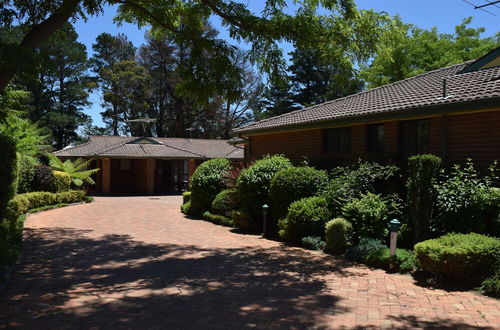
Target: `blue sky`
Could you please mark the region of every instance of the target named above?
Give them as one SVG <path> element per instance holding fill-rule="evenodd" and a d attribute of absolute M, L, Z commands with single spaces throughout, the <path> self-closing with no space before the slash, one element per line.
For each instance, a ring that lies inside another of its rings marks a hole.
<path fill-rule="evenodd" d="M 492 6 L 485 9 L 497 15 L 495 16 L 480 10 L 476 10 L 469 4 L 461 0 L 420 0 L 416 1 L 402 0 L 356 0 L 359 9 L 373 9 L 377 11 L 384 11 L 392 15 L 398 14 L 404 21 L 427 29 L 437 25 L 439 31 L 445 33 L 453 33 L 454 27 L 460 23 L 462 19 L 469 16 L 473 17 L 472 26 L 477 27 L 481 26 L 486 28 L 485 36 L 493 35 L 500 30 L 500 8 Z M 106 32 L 112 34 L 124 33 L 137 46 L 144 42 L 144 30 L 139 30 L 135 25 L 125 24 L 118 26 L 112 22 L 115 12 L 115 7 L 107 7 L 103 15 L 92 17 L 87 21 L 80 20 L 76 22 L 75 27 L 79 37 L 79 41 L 86 45 L 90 57 L 92 53 L 92 44 L 100 33 Z M 103 126 L 100 114 L 101 110 L 99 94 L 95 93 L 90 96 L 93 104 L 86 112 L 92 116 L 94 125 Z M 211 21 L 215 28 L 219 30 L 221 38 L 230 40 L 228 34 L 221 25 L 219 19 L 215 18 Z M 247 0 L 252 11 L 257 11 L 261 8 L 263 0 Z M 469 2 L 479 5 L 487 2 L 483 0 L 468 0 Z M 286 53 L 291 50 L 289 45 L 282 44 Z M 246 48 L 244 44 L 239 46 Z"/>

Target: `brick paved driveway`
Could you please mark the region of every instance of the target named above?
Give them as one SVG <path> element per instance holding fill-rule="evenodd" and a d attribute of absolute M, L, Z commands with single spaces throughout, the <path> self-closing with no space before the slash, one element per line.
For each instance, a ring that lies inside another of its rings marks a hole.
<path fill-rule="evenodd" d="M 242 328 L 246 327 L 265 328 L 406 328 L 410 327 L 435 328 L 468 328 L 489 329 L 500 326 L 500 301 L 479 296 L 469 292 L 450 292 L 418 286 L 410 276 L 389 275 L 382 271 L 348 264 L 336 258 L 295 248 L 282 247 L 279 243 L 262 239 L 257 236 L 237 234 L 226 228 L 202 221 L 187 219 L 179 211 L 180 197 L 96 197 L 95 203 L 68 207 L 31 215 L 26 224 L 26 240 L 23 258 L 0 302 L 0 328 L 47 329 L 76 329 L 80 328 L 113 329 L 127 328 L 144 329 Z"/>

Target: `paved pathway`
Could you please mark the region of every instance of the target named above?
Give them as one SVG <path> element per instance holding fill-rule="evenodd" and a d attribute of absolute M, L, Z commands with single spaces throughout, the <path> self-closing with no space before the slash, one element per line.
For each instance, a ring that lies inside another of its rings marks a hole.
<path fill-rule="evenodd" d="M 234 233 L 229 229 L 203 221 L 187 219 L 179 211 L 180 197 L 101 197 L 93 203 L 68 207 L 31 215 L 26 222 L 26 240 L 23 257 L 0 303 L 0 328 L 47 329 L 205 329 L 220 328 L 237 329 L 249 327 L 274 329 L 283 328 L 374 328 L 409 328 L 492 329 L 500 326 L 500 302 L 468 292 L 450 292 L 418 286 L 410 276 L 395 275 L 350 264 L 330 256 L 295 248 L 282 247 L 279 243 L 262 239 L 257 236 Z"/>

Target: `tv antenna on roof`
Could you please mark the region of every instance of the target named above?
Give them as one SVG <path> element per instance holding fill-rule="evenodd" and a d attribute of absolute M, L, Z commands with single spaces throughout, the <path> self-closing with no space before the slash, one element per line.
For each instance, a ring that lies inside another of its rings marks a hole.
<path fill-rule="evenodd" d="M 155 118 L 143 117 L 145 118 L 141 118 L 135 119 L 125 120 L 125 122 L 130 123 L 141 123 L 143 127 L 143 131 L 145 135 L 146 131 L 146 124 L 149 124 L 157 121 L 157 119 Z"/>

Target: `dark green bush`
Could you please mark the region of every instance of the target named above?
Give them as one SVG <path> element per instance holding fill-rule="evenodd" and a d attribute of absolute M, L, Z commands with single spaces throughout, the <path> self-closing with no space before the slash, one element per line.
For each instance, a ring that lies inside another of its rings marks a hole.
<path fill-rule="evenodd" d="M 342 214 L 344 218 L 352 224 L 353 230 L 352 236 L 355 243 L 356 242 L 363 237 L 384 240 L 388 235 L 388 223 L 391 217 L 394 213 L 394 207 L 380 196 L 372 193 L 368 193 L 366 194 L 362 194 L 359 199 L 354 199 L 342 207 Z"/>
<path fill-rule="evenodd" d="M 482 282 L 481 287 L 481 291 L 483 294 L 497 298 L 500 298 L 500 274 L 496 274 L 492 276 L 487 278 Z"/>
<path fill-rule="evenodd" d="M 261 208 L 263 204 L 270 204 L 270 187 L 271 181 L 275 174 L 281 170 L 292 167 L 290 160 L 282 156 L 276 155 L 274 156 L 267 156 L 257 161 L 251 166 L 241 171 L 236 187 L 241 210 L 244 214 L 250 216 L 251 222 L 247 224 L 250 229 L 260 229 L 262 226 L 262 213 Z"/>
<path fill-rule="evenodd" d="M 224 215 L 213 214 L 208 211 L 207 211 L 203 213 L 203 218 L 215 224 L 231 227 L 235 226 L 234 225 L 233 220 L 230 218 L 223 216 Z"/>
<path fill-rule="evenodd" d="M 327 173 L 310 167 L 290 167 L 282 170 L 276 173 L 272 179 L 270 187 L 270 205 L 273 212 L 273 217 L 276 221 L 286 216 L 289 205 L 293 202 L 308 197 L 317 196 L 319 192 L 323 190 L 328 181 Z"/>
<path fill-rule="evenodd" d="M 369 239 L 364 238 L 360 240 L 359 244 L 347 249 L 346 256 L 347 259 L 363 263 L 367 265 L 388 270 L 390 267 L 390 249 L 377 240 Z M 404 273 L 413 271 L 415 268 L 415 257 L 412 251 L 410 251 L 403 249 L 396 249 L 395 259 L 393 265 L 394 267 L 393 271 L 398 271 Z"/>
<path fill-rule="evenodd" d="M 256 222 L 247 214 L 243 211 L 239 210 L 237 210 L 233 212 L 232 217 L 235 227 L 239 228 L 246 231 L 258 231 L 262 232 L 262 227 L 260 228 L 256 226 Z"/>
<path fill-rule="evenodd" d="M 481 177 L 474 168 L 473 163 L 469 160 L 463 168 L 456 164 L 448 175 L 443 172 L 441 181 L 435 185 L 437 192 L 436 216 L 432 225 L 433 229 L 439 234 L 443 234 L 449 232 L 455 232 L 466 233 L 471 232 L 482 233 L 496 236 L 500 236 L 500 189 L 492 187 L 493 183 L 497 178 L 495 174 L 495 166 L 491 167 L 491 172 L 488 176 Z"/>
<path fill-rule="evenodd" d="M 478 234 L 472 233 L 470 234 L 448 234 L 436 239 L 433 239 L 421 242 L 415 245 L 415 251 L 416 257 L 422 269 L 438 276 L 443 277 L 451 281 L 465 281 L 471 284 L 475 280 L 481 280 L 493 273 L 495 264 L 500 258 L 500 239 L 485 236 Z"/>
<path fill-rule="evenodd" d="M 220 192 L 215 198 L 212 203 L 212 209 L 213 213 L 227 217 L 231 218 L 233 212 L 237 209 L 236 196 L 236 189 L 227 189 Z"/>
<path fill-rule="evenodd" d="M 331 218 L 331 214 L 327 206 L 327 201 L 322 197 L 308 197 L 292 203 L 289 208 L 286 218 L 279 220 L 279 234 L 282 239 L 291 244 L 300 244 L 303 237 L 310 236 L 324 237 L 325 223 Z"/>
<path fill-rule="evenodd" d="M 307 236 L 302 238 L 301 243 L 302 247 L 303 247 L 310 250 L 315 250 L 322 251 L 325 247 L 326 243 L 322 239 L 321 237 L 315 236 Z"/>
<path fill-rule="evenodd" d="M 0 134 L 0 222 L 2 221 L 5 210 L 9 201 L 14 195 L 17 189 L 17 158 L 15 146 L 15 142 L 9 137 Z"/>
<path fill-rule="evenodd" d="M 72 180 L 71 179 L 70 175 L 64 172 L 57 171 L 53 171 L 53 174 L 55 182 L 55 188 L 56 192 L 62 192 L 70 190 Z"/>
<path fill-rule="evenodd" d="M 32 191 L 33 182 L 35 177 L 35 167 L 38 163 L 34 157 L 28 156 L 17 152 L 18 166 L 18 179 L 17 192 L 18 194 L 22 193 L 26 193 Z"/>
<path fill-rule="evenodd" d="M 36 165 L 35 168 L 35 176 L 33 182 L 33 186 L 32 190 L 35 191 L 56 192 L 56 184 L 52 169 L 50 167 L 43 165 Z"/>
<path fill-rule="evenodd" d="M 224 158 L 218 158 L 209 160 L 203 163 L 196 169 L 191 178 L 190 184 L 191 200 L 190 214 L 200 216 L 206 211 L 211 209 L 212 202 L 219 192 L 225 189 L 225 176 L 227 175 L 231 165 L 229 160 Z"/>
<path fill-rule="evenodd" d="M 182 193 L 183 199 L 183 204 L 188 203 L 186 202 L 190 201 L 191 197 L 191 192 L 189 191 L 187 191 Z"/>
<path fill-rule="evenodd" d="M 342 206 L 351 200 L 358 197 L 363 193 L 369 192 L 387 195 L 399 192 L 400 179 L 398 173 L 398 167 L 392 165 L 386 166 L 373 162 L 363 162 L 359 161 L 357 164 L 349 167 L 340 167 L 334 170 L 331 175 L 332 178 L 322 195 L 326 198 L 334 215 L 339 215 Z"/>
<path fill-rule="evenodd" d="M 326 243 L 325 250 L 327 252 L 338 254 L 344 252 L 346 248 L 350 243 L 353 228 L 351 223 L 346 220 L 342 218 L 336 218 L 327 222 L 325 228 Z"/>
<path fill-rule="evenodd" d="M 435 191 L 434 184 L 441 165 L 441 159 L 435 155 L 426 154 L 424 155 L 418 155 L 410 157 L 408 161 L 409 177 L 407 184 L 408 191 L 409 225 L 412 236 L 414 242 L 418 242 L 423 240 L 429 238 L 431 221 L 434 209 L 436 192 Z"/>

